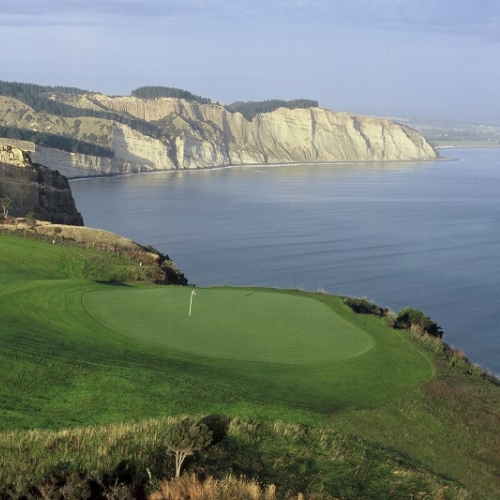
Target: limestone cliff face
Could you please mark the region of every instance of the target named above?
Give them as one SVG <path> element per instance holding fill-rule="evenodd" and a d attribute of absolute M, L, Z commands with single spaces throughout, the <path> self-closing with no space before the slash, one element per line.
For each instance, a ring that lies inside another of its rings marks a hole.
<path fill-rule="evenodd" d="M 82 216 L 76 209 L 67 178 L 58 172 L 37 164 L 33 164 L 28 154 L 23 150 L 3 144 L 0 148 L 0 196 L 10 198 L 11 204 L 8 214 L 16 216 L 24 216 L 33 211 L 36 218 L 54 223 L 83 226 Z"/>
<path fill-rule="evenodd" d="M 282 108 L 270 113 L 259 114 L 250 122 L 239 113 L 231 113 L 222 106 L 214 104 L 201 104 L 173 98 L 143 99 L 132 97 L 109 97 L 98 93 L 71 97 L 72 106 L 114 112 L 152 122 L 162 131 L 161 139 L 150 137 L 127 125 L 109 120 L 99 124 L 98 130 L 106 134 L 106 140 L 113 150 L 114 158 L 103 158 L 66 152 L 35 146 L 33 160 L 50 166 L 71 178 L 83 176 L 106 175 L 162 170 L 207 168 L 227 165 L 287 163 L 292 162 L 383 161 L 428 160 L 438 158 L 435 150 L 418 132 L 389 120 L 334 112 L 323 108 L 295 109 Z"/>

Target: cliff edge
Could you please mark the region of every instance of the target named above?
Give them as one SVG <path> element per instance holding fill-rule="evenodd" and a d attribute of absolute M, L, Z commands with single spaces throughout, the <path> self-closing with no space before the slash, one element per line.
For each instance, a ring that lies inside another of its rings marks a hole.
<path fill-rule="evenodd" d="M 9 210 L 10 215 L 21 217 L 33 212 L 37 219 L 51 222 L 51 223 L 83 226 L 83 218 L 76 208 L 67 177 L 42 165 L 34 164 L 27 152 L 19 148 L 0 142 L 0 197 L 9 199 L 10 203 Z"/>
<path fill-rule="evenodd" d="M 172 98 L 143 99 L 132 97 L 112 97 L 98 95 L 91 97 L 94 103 L 98 102 L 101 108 L 127 114 L 168 128 L 174 140 L 170 142 L 171 158 L 178 168 L 196 168 L 210 166 L 299 162 L 383 161 L 429 160 L 437 158 L 437 154 L 430 144 L 416 131 L 385 119 L 339 113 L 320 107 L 292 109 L 280 108 L 272 112 L 257 114 L 250 122 L 241 113 L 228 111 L 225 107 L 214 104 L 203 104 Z M 113 149 L 116 156 L 120 157 L 123 146 L 129 142 L 126 133 L 115 130 Z M 84 106 L 89 95 L 80 99 L 80 106 Z"/>

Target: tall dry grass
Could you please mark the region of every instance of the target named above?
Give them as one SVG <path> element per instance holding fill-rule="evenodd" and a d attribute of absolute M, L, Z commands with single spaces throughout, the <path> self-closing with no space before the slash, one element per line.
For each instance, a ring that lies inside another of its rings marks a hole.
<path fill-rule="evenodd" d="M 204 480 L 199 480 L 195 474 L 186 474 L 180 478 L 161 482 L 158 490 L 154 492 L 149 496 L 149 500 L 263 500 L 276 500 L 276 487 L 273 485 L 262 485 L 255 481 L 229 475 L 222 479 L 218 480 L 211 477 Z M 298 496 L 293 496 L 298 500 L 304 500 L 304 496 L 300 493 Z"/>

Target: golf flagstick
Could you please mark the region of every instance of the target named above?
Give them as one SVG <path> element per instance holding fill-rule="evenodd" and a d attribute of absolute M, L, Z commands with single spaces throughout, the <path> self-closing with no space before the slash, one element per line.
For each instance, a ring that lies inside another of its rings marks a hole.
<path fill-rule="evenodd" d="M 197 294 L 196 293 L 194 290 L 192 290 L 190 295 L 189 312 L 188 316 L 191 317 L 192 309 L 193 296 Z"/>

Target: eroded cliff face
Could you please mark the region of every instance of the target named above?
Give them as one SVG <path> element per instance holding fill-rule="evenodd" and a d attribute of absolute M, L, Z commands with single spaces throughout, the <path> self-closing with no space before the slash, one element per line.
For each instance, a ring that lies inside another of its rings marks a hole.
<path fill-rule="evenodd" d="M 437 158 L 435 150 L 420 134 L 409 128 L 384 119 L 338 113 L 322 108 L 297 109 L 293 110 L 282 108 L 270 113 L 259 114 L 250 122 L 239 113 L 232 113 L 219 105 L 203 105 L 178 99 L 166 98 L 147 100 L 130 97 L 112 98 L 101 94 L 93 97 L 103 108 L 129 114 L 147 121 L 161 121 L 167 119 L 170 125 L 178 134 L 173 146 L 174 158 L 179 169 L 230 164 L 299 162 L 428 160 Z"/>
<path fill-rule="evenodd" d="M 9 198 L 11 202 L 9 215 L 22 217 L 33 211 L 37 219 L 56 223 L 83 226 L 83 219 L 81 214 L 77 211 L 67 178 L 58 172 L 37 164 L 33 164 L 27 152 L 15 147 L 0 143 L 0 196 Z"/>
<path fill-rule="evenodd" d="M 323 108 L 295 109 L 282 108 L 270 113 L 259 114 L 250 122 L 239 113 L 231 113 L 218 104 L 200 104 L 179 99 L 163 98 L 149 100 L 132 97 L 111 97 L 99 94 L 66 97 L 71 105 L 96 110 L 116 112 L 154 123 L 162 133 L 160 139 L 147 136 L 128 125 L 108 120 L 87 118 L 85 123 L 80 120 L 79 130 L 94 130 L 103 135 L 100 139 L 110 145 L 114 153 L 114 159 L 65 152 L 33 145 L 35 162 L 51 166 L 70 178 L 85 176 L 106 175 L 177 169 L 195 169 L 230 165 L 302 162 L 433 160 L 438 157 L 435 150 L 418 132 L 389 120 L 334 112 Z M 37 120 L 44 123 L 43 117 L 37 115 Z M 55 127 L 56 121 L 50 121 L 51 127 Z"/>

